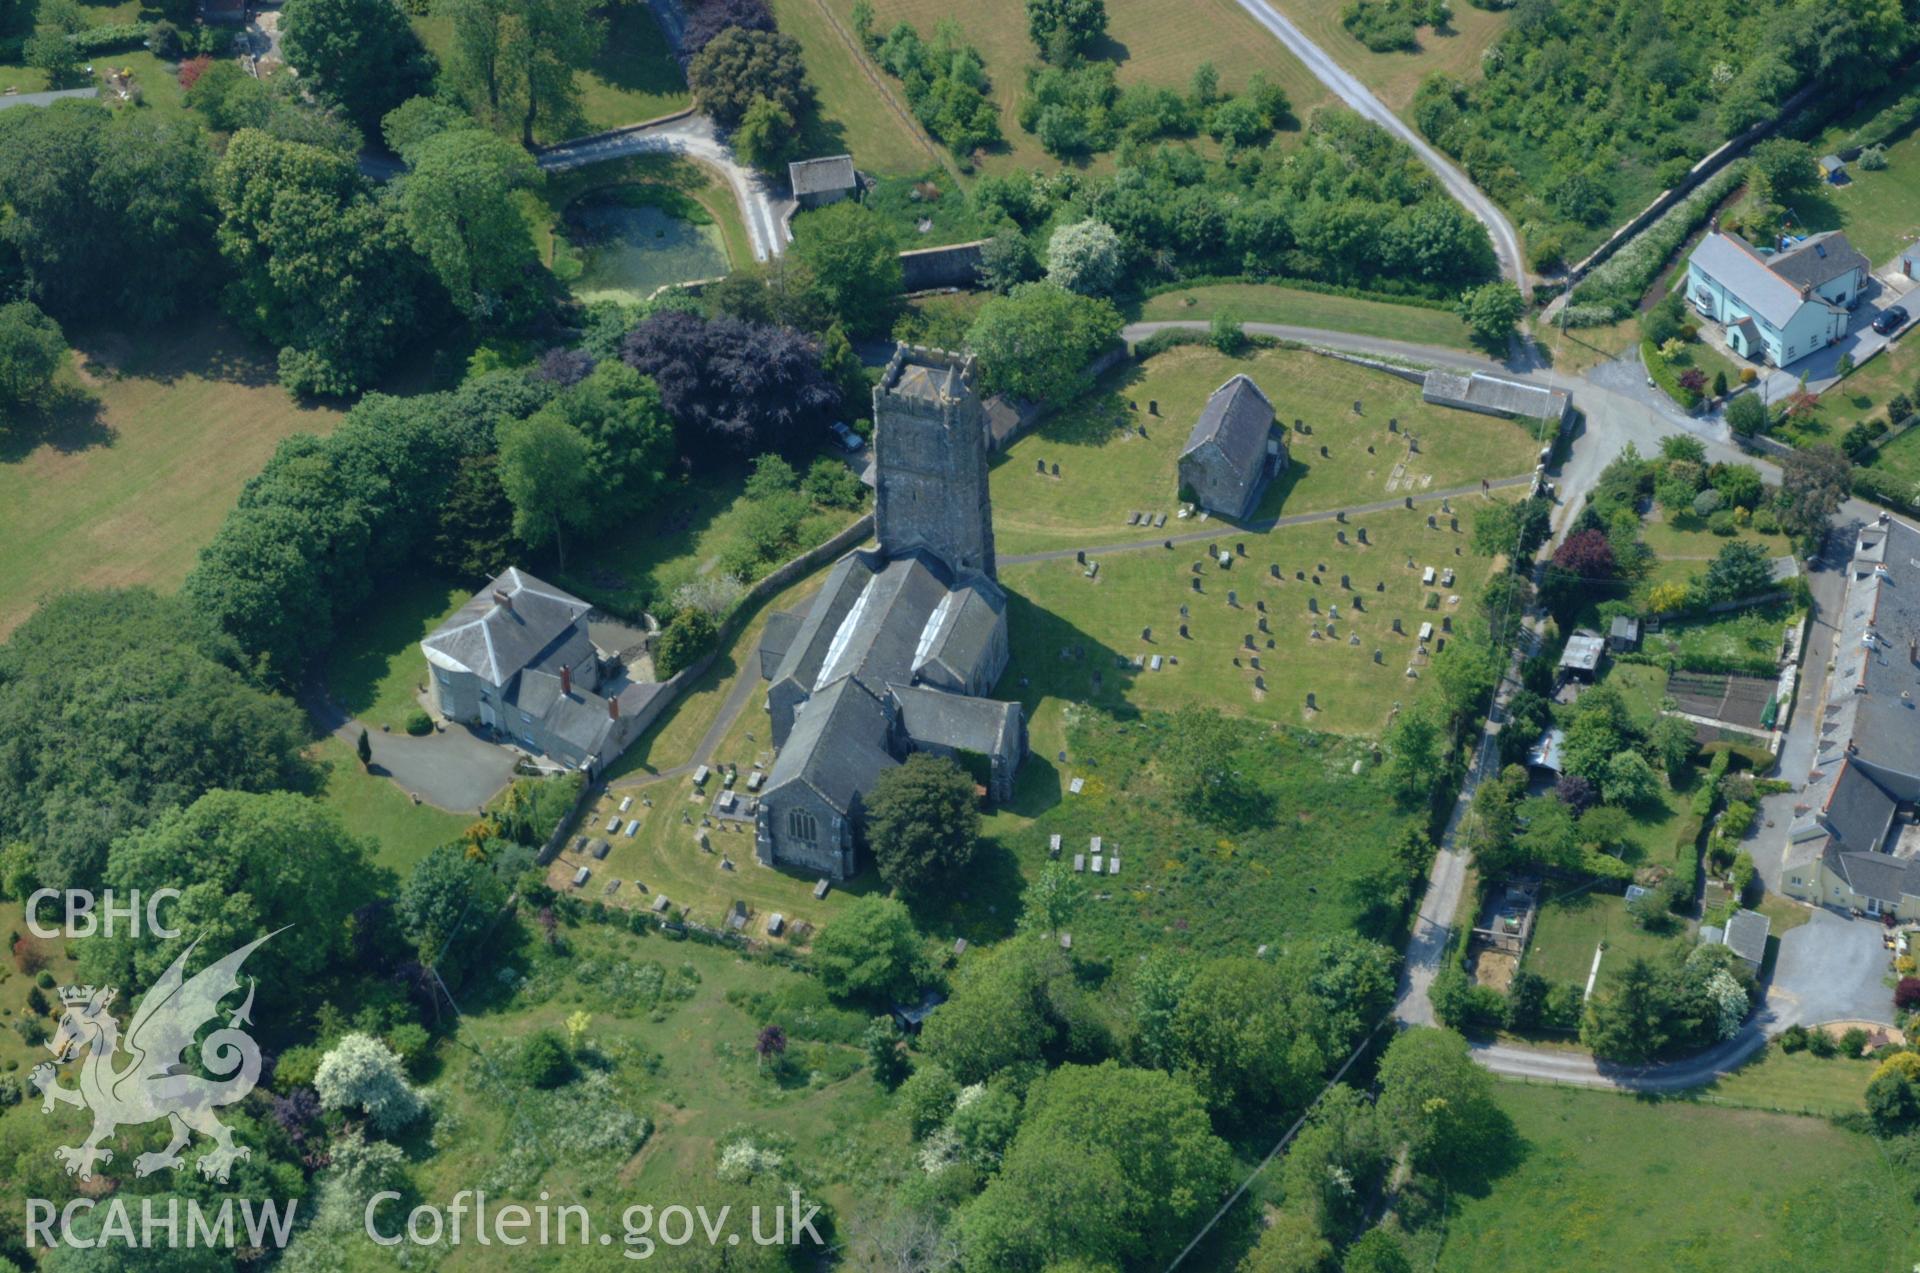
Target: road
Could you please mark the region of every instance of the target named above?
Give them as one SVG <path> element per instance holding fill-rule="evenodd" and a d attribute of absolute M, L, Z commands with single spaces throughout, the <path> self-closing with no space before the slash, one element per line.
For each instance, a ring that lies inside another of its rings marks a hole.
<path fill-rule="evenodd" d="M 1267 0 L 1238 0 L 1239 4 L 1287 47 L 1309 70 L 1353 110 L 1376 123 L 1406 143 L 1437 176 L 1449 194 L 1487 227 L 1503 274 L 1530 297 L 1531 286 L 1516 230 L 1497 205 L 1474 185 L 1469 177 L 1383 104 L 1369 89 L 1315 44 Z"/>
<path fill-rule="evenodd" d="M 711 119 L 695 113 L 579 141 L 564 143 L 541 152 L 536 158 L 542 170 L 558 172 L 638 154 L 670 153 L 687 155 L 717 170 L 733 191 L 757 261 L 783 254 L 788 242 L 783 196 L 776 193 L 764 177 L 736 161 Z"/>

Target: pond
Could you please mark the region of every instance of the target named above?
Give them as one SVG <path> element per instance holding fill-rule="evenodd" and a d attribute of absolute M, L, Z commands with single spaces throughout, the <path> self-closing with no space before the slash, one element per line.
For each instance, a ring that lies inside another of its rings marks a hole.
<path fill-rule="evenodd" d="M 728 273 L 729 264 L 722 237 L 710 214 L 694 200 L 665 186 L 625 185 L 592 192 L 567 206 L 562 233 L 578 265 L 569 286 L 582 300 L 642 301 L 664 285 L 720 276 Z"/>

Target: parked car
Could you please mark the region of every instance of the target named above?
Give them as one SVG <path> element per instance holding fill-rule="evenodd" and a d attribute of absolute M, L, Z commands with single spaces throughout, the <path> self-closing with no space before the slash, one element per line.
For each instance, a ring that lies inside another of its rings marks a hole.
<path fill-rule="evenodd" d="M 847 424 L 843 422 L 836 422 L 830 425 L 830 430 L 843 449 L 849 453 L 857 453 L 864 446 L 864 439 Z"/>
<path fill-rule="evenodd" d="M 1895 305 L 1883 309 L 1872 321 L 1872 331 L 1882 335 L 1888 335 L 1902 328 L 1909 320 L 1909 313 L 1903 306 Z"/>

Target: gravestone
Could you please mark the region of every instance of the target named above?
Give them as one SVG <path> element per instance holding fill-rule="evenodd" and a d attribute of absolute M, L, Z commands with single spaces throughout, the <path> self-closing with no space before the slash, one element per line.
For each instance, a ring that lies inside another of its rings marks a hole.
<path fill-rule="evenodd" d="M 1296 572 L 1295 577 L 1297 581 L 1304 581 L 1306 577 L 1306 572 L 1302 569 L 1297 569 Z"/>
<path fill-rule="evenodd" d="M 1265 692 L 1266 688 L 1263 675 L 1254 677 L 1254 686 L 1257 692 Z"/>
<path fill-rule="evenodd" d="M 1269 636 L 1265 644 L 1265 648 L 1271 650 L 1276 648 L 1276 643 L 1273 637 Z"/>
<path fill-rule="evenodd" d="M 1396 617 L 1392 621 L 1391 627 L 1393 632 L 1397 634 L 1404 635 L 1404 631 L 1401 619 Z"/>
<path fill-rule="evenodd" d="M 1197 575 L 1190 577 L 1191 590 L 1197 593 L 1202 591 L 1201 581 Z"/>
<path fill-rule="evenodd" d="M 1356 593 L 1351 600 L 1351 604 L 1356 611 L 1364 612 L 1363 595 Z"/>
<path fill-rule="evenodd" d="M 1321 445 L 1319 449 L 1321 457 L 1325 458 L 1329 457 L 1329 448 L 1325 445 Z"/>
<path fill-rule="evenodd" d="M 1316 696 L 1312 691 L 1306 693 L 1306 705 L 1309 710 L 1317 710 Z"/>
<path fill-rule="evenodd" d="M 1148 414 L 1156 416 L 1159 414 L 1157 400 L 1149 400 Z"/>
<path fill-rule="evenodd" d="M 1046 471 L 1046 465 L 1044 460 L 1036 458 L 1036 472 L 1045 475 Z"/>
<path fill-rule="evenodd" d="M 1373 444 L 1369 444 L 1366 449 L 1370 455 L 1376 454 L 1376 450 Z"/>
<path fill-rule="evenodd" d="M 1344 546 L 1347 542 L 1346 532 L 1343 530 L 1336 530 L 1336 541 Z"/>
<path fill-rule="evenodd" d="M 1294 427 L 1295 431 L 1305 434 L 1311 431 L 1305 425 L 1302 419 L 1296 418 L 1294 422 Z"/>
<path fill-rule="evenodd" d="M 1427 517 L 1427 527 L 1430 529 L 1437 529 L 1437 517 L 1430 513 Z"/>
<path fill-rule="evenodd" d="M 1373 652 L 1373 662 L 1376 664 L 1383 664 L 1383 651 L 1377 647 Z"/>
<path fill-rule="evenodd" d="M 1442 513 L 1449 513 L 1451 512 L 1449 499 L 1443 496 L 1442 503 Z"/>
<path fill-rule="evenodd" d="M 1201 574 L 1203 567 L 1203 562 L 1196 560 L 1191 563 L 1191 572 L 1195 575 Z"/>
<path fill-rule="evenodd" d="M 1244 636 L 1244 642 L 1245 648 L 1252 650 L 1258 648 L 1253 634 L 1249 633 Z"/>
<path fill-rule="evenodd" d="M 1351 633 L 1348 640 L 1350 645 L 1357 646 L 1360 644 L 1360 639 L 1357 633 Z"/>
<path fill-rule="evenodd" d="M 1264 614 L 1258 617 L 1257 627 L 1261 633 L 1265 633 L 1269 631 L 1268 620 Z"/>
<path fill-rule="evenodd" d="M 1309 597 L 1308 602 L 1308 608 L 1311 613 L 1319 613 L 1317 597 Z"/>
<path fill-rule="evenodd" d="M 1271 577 L 1277 580 L 1282 578 L 1280 568 L 1277 563 L 1270 563 L 1269 572 Z"/>
<path fill-rule="evenodd" d="M 1060 467 L 1057 461 L 1051 464 L 1051 475 L 1055 477 L 1060 476 Z"/>
<path fill-rule="evenodd" d="M 1385 588 L 1384 581 L 1377 581 L 1376 586 L 1376 592 L 1384 592 Z"/>
<path fill-rule="evenodd" d="M 1182 619 L 1186 619 L 1190 617 L 1190 608 L 1188 604 L 1182 603 L 1179 608 L 1179 614 Z"/>
<path fill-rule="evenodd" d="M 1181 638 L 1189 638 L 1188 625 L 1184 622 L 1179 625 L 1179 634 Z"/>
<path fill-rule="evenodd" d="M 1243 557 L 1247 556 L 1245 542 L 1236 542 L 1236 555 Z"/>
<path fill-rule="evenodd" d="M 1457 516 L 1455 516 L 1450 518 L 1450 529 L 1455 532 L 1459 532 L 1459 521 Z"/>
<path fill-rule="evenodd" d="M 1441 630 L 1447 633 L 1451 633 L 1451 615 L 1443 615 L 1441 622 Z"/>
<path fill-rule="evenodd" d="M 1357 415 L 1363 414 L 1363 408 L 1361 400 L 1356 400 L 1353 405 L 1353 413 Z"/>
<path fill-rule="evenodd" d="M 1418 454 L 1419 449 L 1417 439 L 1409 433 L 1408 437 L 1409 455 Z"/>
<path fill-rule="evenodd" d="M 1341 579 L 1341 587 L 1345 590 L 1351 591 L 1352 587 L 1350 581 L 1350 576 L 1346 574 L 1342 574 Z"/>
<path fill-rule="evenodd" d="M 1148 627 L 1143 627 L 1141 634 L 1141 641 L 1150 643 L 1152 639 L 1152 631 L 1150 626 Z"/>
<path fill-rule="evenodd" d="M 1336 520 L 1339 522 L 1344 524 L 1346 521 L 1346 510 L 1336 510 Z"/>
<path fill-rule="evenodd" d="M 1257 670 L 1261 668 L 1260 660 L 1258 654 L 1250 657 L 1249 662 L 1251 667 Z"/>
<path fill-rule="evenodd" d="M 1238 608 L 1237 594 L 1237 590 L 1229 589 L 1227 596 L 1227 602 L 1230 607 Z"/>
<path fill-rule="evenodd" d="M 1338 604 L 1329 604 L 1328 611 L 1329 618 L 1337 619 L 1339 617 Z"/>
<path fill-rule="evenodd" d="M 1358 542 L 1366 545 L 1369 541 L 1366 527 L 1362 526 L 1358 528 L 1357 535 Z"/>
<path fill-rule="evenodd" d="M 1266 613 L 1266 607 L 1264 599 L 1256 599 L 1256 610 L 1262 613 Z"/>
<path fill-rule="evenodd" d="M 1414 506 L 1414 502 L 1411 496 L 1405 496 L 1405 508 L 1411 510 Z"/>
<path fill-rule="evenodd" d="M 1081 565 L 1086 565 L 1086 555 L 1085 550 L 1076 550 L 1075 557 L 1077 563 Z"/>
<path fill-rule="evenodd" d="M 1389 433 L 1398 433 L 1399 427 L 1397 417 L 1389 419 L 1388 426 Z"/>
<path fill-rule="evenodd" d="M 1163 545 L 1165 549 L 1170 550 L 1174 549 L 1174 543 L 1172 539 L 1168 538 L 1163 541 Z"/>

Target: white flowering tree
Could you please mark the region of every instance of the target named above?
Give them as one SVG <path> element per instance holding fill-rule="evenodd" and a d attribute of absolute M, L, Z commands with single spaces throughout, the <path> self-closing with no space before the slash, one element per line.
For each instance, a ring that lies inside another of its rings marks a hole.
<path fill-rule="evenodd" d="M 377 1131 L 388 1134 L 412 1122 L 425 1109 L 421 1096 L 406 1082 L 401 1059 L 381 1041 L 359 1032 L 344 1036 L 323 1058 L 315 1074 L 314 1086 L 325 1109 L 363 1112 Z"/>
<path fill-rule="evenodd" d="M 1084 295 L 1105 295 L 1119 283 L 1121 267 L 1121 249 L 1117 233 L 1103 222 L 1090 219 L 1059 227 L 1051 236 L 1048 250 L 1048 280 L 1067 290 Z"/>

